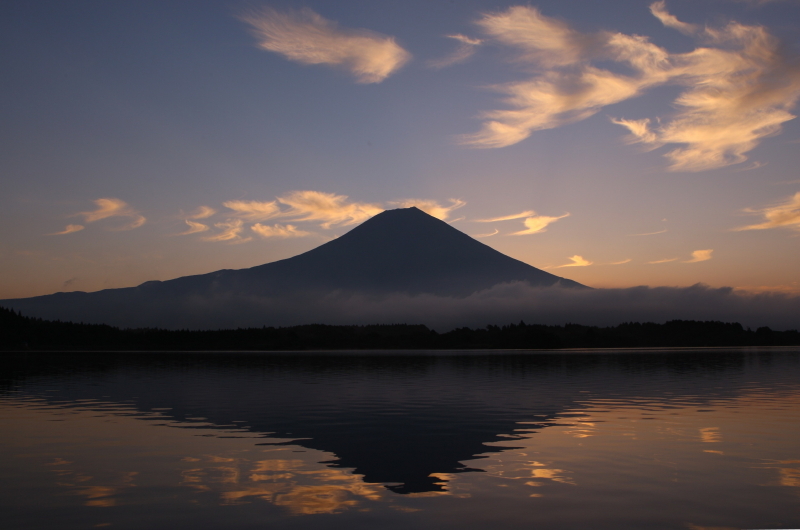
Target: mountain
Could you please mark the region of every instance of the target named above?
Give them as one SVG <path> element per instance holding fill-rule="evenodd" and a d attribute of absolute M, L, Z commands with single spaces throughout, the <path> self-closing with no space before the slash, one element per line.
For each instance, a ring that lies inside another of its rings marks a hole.
<path fill-rule="evenodd" d="M 576 282 L 556 276 L 509 257 L 479 242 L 442 221 L 412 207 L 382 212 L 340 237 L 295 257 L 241 270 L 224 270 L 165 281 L 150 281 L 133 288 L 111 289 L 90 293 L 76 292 L 0 301 L 0 305 L 22 311 L 26 315 L 55 319 L 128 325 L 170 326 L 183 325 L 194 328 L 191 318 L 179 318 L 173 313 L 203 312 L 206 316 L 201 327 L 214 326 L 213 312 L 219 312 L 220 300 L 225 301 L 227 312 L 236 311 L 260 298 L 289 303 L 302 299 L 312 304 L 316 297 L 343 292 L 374 296 L 402 293 L 409 295 L 426 294 L 449 297 L 463 297 L 501 283 L 526 282 L 534 286 L 586 287 Z M 160 322 L 155 314 L 162 314 Z"/>

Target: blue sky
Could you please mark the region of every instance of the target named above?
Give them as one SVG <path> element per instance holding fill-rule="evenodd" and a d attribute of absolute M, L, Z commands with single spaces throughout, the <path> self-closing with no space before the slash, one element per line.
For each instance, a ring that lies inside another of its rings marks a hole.
<path fill-rule="evenodd" d="M 751 2 L 727 0 L 573 1 L 522 3 L 492 1 L 192 2 L 3 2 L 0 20 L 1 159 L 0 298 L 127 286 L 226 268 L 241 268 L 289 257 L 328 241 L 385 208 L 417 205 L 498 250 L 540 268 L 598 287 L 710 284 L 750 290 L 800 291 L 800 188 L 797 101 L 800 91 L 800 2 Z"/>

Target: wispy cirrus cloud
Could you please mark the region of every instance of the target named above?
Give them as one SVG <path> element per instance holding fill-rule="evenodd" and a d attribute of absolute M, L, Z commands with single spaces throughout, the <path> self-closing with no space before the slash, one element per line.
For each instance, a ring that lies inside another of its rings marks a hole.
<path fill-rule="evenodd" d="M 594 263 L 591 261 L 589 261 L 579 255 L 575 255 L 568 258 L 572 262 L 563 265 L 557 266 L 554 268 L 577 267 L 583 267 L 592 265 Z"/>
<path fill-rule="evenodd" d="M 280 206 L 277 201 L 253 201 L 233 200 L 224 202 L 222 205 L 234 211 L 236 216 L 251 221 L 261 221 L 270 219 L 282 215 Z"/>
<path fill-rule="evenodd" d="M 495 229 L 493 232 L 489 233 L 482 234 L 478 234 L 471 237 L 480 238 L 484 238 L 493 236 L 499 234 L 499 229 Z"/>
<path fill-rule="evenodd" d="M 48 235 L 64 235 L 77 232 L 86 229 L 83 225 L 72 224 L 68 224 L 63 231 L 53 233 Z"/>
<path fill-rule="evenodd" d="M 713 249 L 707 249 L 703 250 L 696 250 L 692 252 L 692 258 L 683 263 L 694 263 L 711 260 L 712 258 Z"/>
<path fill-rule="evenodd" d="M 699 26 L 683 22 L 668 12 L 664 2 L 654 2 L 650 12 L 667 26 L 700 39 L 703 45 L 688 53 L 672 54 L 641 36 L 609 32 L 581 33 L 561 21 L 542 15 L 536 8 L 517 6 L 498 13 L 484 15 L 477 24 L 492 40 L 517 49 L 516 63 L 538 72 L 527 80 L 496 85 L 495 89 L 504 94 L 508 109 L 485 112 L 482 130 L 476 133 L 459 137 L 462 144 L 480 148 L 497 148 L 516 144 L 538 130 L 554 128 L 588 118 L 606 106 L 638 96 L 650 88 L 670 83 L 686 87 L 674 102 L 676 114 L 661 120 L 613 118 L 613 122 L 629 129 L 628 143 L 640 143 L 654 149 L 667 145 L 677 146 L 665 154 L 673 171 L 703 171 L 743 162 L 763 138 L 780 132 L 783 123 L 795 117 L 790 112 L 800 96 L 800 67 L 763 27 L 731 23 L 720 29 Z M 595 66 L 597 60 L 611 60 L 628 67 L 632 73 L 624 74 Z"/>
<path fill-rule="evenodd" d="M 466 205 L 466 202 L 459 199 L 449 199 L 450 205 L 441 205 L 438 201 L 426 199 L 406 199 L 399 201 L 394 201 L 390 204 L 403 208 L 415 207 L 423 211 L 428 214 L 441 220 L 446 220 L 449 216 L 451 212 Z"/>
<path fill-rule="evenodd" d="M 320 64 L 342 67 L 351 73 L 359 83 L 380 83 L 411 59 L 411 54 L 396 43 L 394 38 L 364 29 L 354 29 L 340 28 L 337 23 L 326 19 L 308 8 L 298 11 L 279 12 L 268 7 L 242 15 L 240 19 L 250 25 L 259 40 L 258 46 L 265 50 L 278 53 L 290 60 L 305 64 Z"/>
<path fill-rule="evenodd" d="M 535 216 L 535 211 L 529 210 L 515 214 L 485 219 L 474 220 L 476 222 L 480 222 L 485 223 L 512 220 Z"/>
<path fill-rule="evenodd" d="M 305 190 L 292 192 L 277 198 L 278 202 L 289 207 L 287 211 L 281 212 L 281 217 L 292 217 L 296 221 L 318 221 L 322 227 L 327 229 L 335 225 L 347 226 L 359 223 L 385 210 L 377 204 L 352 202 L 348 201 L 348 196 L 316 191 Z"/>
<path fill-rule="evenodd" d="M 665 233 L 669 230 L 665 229 L 664 229 L 663 230 L 652 232 L 643 233 L 631 234 L 627 234 L 630 236 L 645 236 L 656 235 L 660 234 Z"/>
<path fill-rule="evenodd" d="M 119 199 L 113 198 L 101 198 L 93 201 L 96 206 L 95 210 L 73 214 L 72 217 L 83 217 L 85 224 L 93 223 L 105 219 L 117 217 L 127 218 L 128 222 L 121 225 L 109 227 L 108 230 L 117 231 L 129 230 L 137 228 L 145 224 L 146 218 L 139 213 L 125 202 Z M 75 224 L 70 224 L 62 231 L 50 235 L 64 235 L 77 232 L 83 230 L 86 226 Z"/>
<path fill-rule="evenodd" d="M 298 229 L 296 226 L 289 224 L 284 225 L 280 224 L 268 225 L 264 225 L 260 223 L 257 223 L 250 227 L 252 231 L 253 231 L 263 238 L 286 238 L 303 237 L 312 235 L 312 233 Z"/>
<path fill-rule="evenodd" d="M 788 228 L 796 230 L 800 230 L 800 191 L 788 199 L 775 205 L 760 209 L 747 209 L 746 212 L 751 213 L 760 214 L 766 219 L 762 223 L 736 228 L 735 231 L 755 230 L 759 230 L 779 228 Z"/>
<path fill-rule="evenodd" d="M 428 61 L 428 66 L 435 69 L 439 69 L 463 62 L 470 58 L 475 52 L 478 46 L 484 42 L 480 39 L 474 39 L 461 34 L 446 35 L 447 38 L 453 39 L 459 42 L 459 46 L 454 52 L 447 56 L 439 59 Z"/>
<path fill-rule="evenodd" d="M 215 209 L 208 206 L 200 206 L 192 212 L 188 214 L 183 214 L 182 217 L 185 223 L 189 228 L 183 232 L 176 234 L 177 235 L 187 235 L 204 232 L 210 229 L 208 225 L 194 221 L 197 219 L 205 219 L 210 217 L 217 213 Z"/>
<path fill-rule="evenodd" d="M 620 265 L 629 263 L 633 260 L 629 258 L 620 261 L 608 263 L 610 265 Z"/>
<path fill-rule="evenodd" d="M 222 242 L 241 243 L 249 241 L 251 238 L 242 237 L 241 233 L 244 229 L 244 222 L 240 219 L 232 219 L 222 222 L 216 223 L 213 225 L 221 231 L 216 234 L 205 236 L 202 239 L 206 241 L 217 242 Z"/>
<path fill-rule="evenodd" d="M 677 261 L 681 258 L 670 258 L 658 260 L 650 261 L 646 263 L 650 264 L 659 264 L 672 262 Z"/>
<path fill-rule="evenodd" d="M 546 231 L 547 227 L 551 224 L 561 219 L 569 216 L 571 214 L 567 213 L 557 217 L 539 215 L 525 218 L 523 222 L 526 228 L 523 230 L 511 233 L 510 235 L 527 235 L 539 233 Z"/>

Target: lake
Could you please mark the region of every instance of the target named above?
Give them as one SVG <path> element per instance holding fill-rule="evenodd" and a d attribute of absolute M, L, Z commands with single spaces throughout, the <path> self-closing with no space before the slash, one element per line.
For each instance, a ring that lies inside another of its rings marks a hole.
<path fill-rule="evenodd" d="M 3 529 L 96 528 L 127 529 L 371 528 L 680 529 L 800 528 L 800 348 L 613 351 L 439 353 L 311 354 L 207 353 L 5 354 L 0 364 L 0 509 Z"/>

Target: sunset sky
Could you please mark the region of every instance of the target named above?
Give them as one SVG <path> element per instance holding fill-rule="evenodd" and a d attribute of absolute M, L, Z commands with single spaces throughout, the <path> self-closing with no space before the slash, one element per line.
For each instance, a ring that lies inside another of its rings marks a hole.
<path fill-rule="evenodd" d="M 225 1 L 9 1 L 0 6 L 0 133 L 2 137 L 0 213 L 0 299 L 128 286 L 217 270 L 245 268 L 296 255 L 337 237 L 384 209 L 417 206 L 500 251 L 539 268 L 596 287 L 709 285 L 800 293 L 800 108 L 800 1 L 709 0 L 568 0 L 525 3 L 474 0 Z"/>

